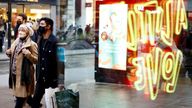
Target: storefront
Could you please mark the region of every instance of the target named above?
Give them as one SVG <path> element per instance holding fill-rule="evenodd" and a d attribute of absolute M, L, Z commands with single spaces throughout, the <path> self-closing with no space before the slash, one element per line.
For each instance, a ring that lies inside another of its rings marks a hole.
<path fill-rule="evenodd" d="M 12 10 L 12 24 L 13 28 L 15 26 L 15 22 L 16 16 L 20 13 L 24 13 L 28 16 L 28 20 L 32 20 L 36 21 L 42 17 L 49 17 L 53 19 L 55 22 L 56 20 L 56 3 L 58 3 L 54 0 L 45 0 L 47 1 L 43 0 L 11 0 Z M 7 17 L 8 4 L 7 6 L 7 0 L 2 0 L 0 4 L 0 16 L 2 16 L 5 20 L 9 19 Z M 54 31 L 55 33 L 55 30 Z"/>

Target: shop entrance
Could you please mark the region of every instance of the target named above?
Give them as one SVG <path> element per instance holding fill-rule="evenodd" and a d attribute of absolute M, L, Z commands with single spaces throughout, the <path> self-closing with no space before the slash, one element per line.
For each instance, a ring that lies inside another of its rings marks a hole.
<path fill-rule="evenodd" d="M 50 5 L 42 4 L 13 4 L 12 7 L 12 21 L 15 25 L 14 21 L 15 23 L 16 16 L 20 13 L 25 13 L 27 16 L 29 21 L 30 20 L 36 21 L 42 17 L 50 17 L 50 13 L 51 7 Z"/>

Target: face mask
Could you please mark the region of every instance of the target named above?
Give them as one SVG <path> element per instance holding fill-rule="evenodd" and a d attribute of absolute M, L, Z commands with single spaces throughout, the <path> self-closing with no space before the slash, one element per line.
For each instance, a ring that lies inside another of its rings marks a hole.
<path fill-rule="evenodd" d="M 17 25 L 21 25 L 22 23 L 22 21 L 17 21 Z"/>
<path fill-rule="evenodd" d="M 39 26 L 38 30 L 37 30 L 40 35 L 41 35 L 46 32 L 46 31 L 45 27 Z"/>
<path fill-rule="evenodd" d="M 25 39 L 27 36 L 27 34 L 25 32 L 21 31 L 19 31 L 18 35 L 21 40 Z"/>

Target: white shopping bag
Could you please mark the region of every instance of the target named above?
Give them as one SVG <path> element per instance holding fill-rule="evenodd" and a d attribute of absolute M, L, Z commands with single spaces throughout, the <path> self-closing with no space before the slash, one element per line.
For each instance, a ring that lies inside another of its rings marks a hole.
<path fill-rule="evenodd" d="M 46 108 L 57 108 L 55 96 L 55 92 L 59 91 L 59 88 L 54 88 L 54 89 L 50 87 L 51 88 L 45 89 L 45 100 Z"/>

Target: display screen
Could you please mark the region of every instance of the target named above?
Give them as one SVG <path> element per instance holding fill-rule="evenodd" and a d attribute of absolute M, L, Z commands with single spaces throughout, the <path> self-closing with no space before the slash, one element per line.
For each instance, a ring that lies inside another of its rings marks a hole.
<path fill-rule="evenodd" d="M 126 4 L 114 4 L 110 5 L 100 5 L 100 9 L 99 24 L 99 67 L 102 68 L 112 69 L 121 70 L 126 70 L 126 61 L 127 49 L 126 45 L 127 37 L 127 15 L 128 5 Z"/>

